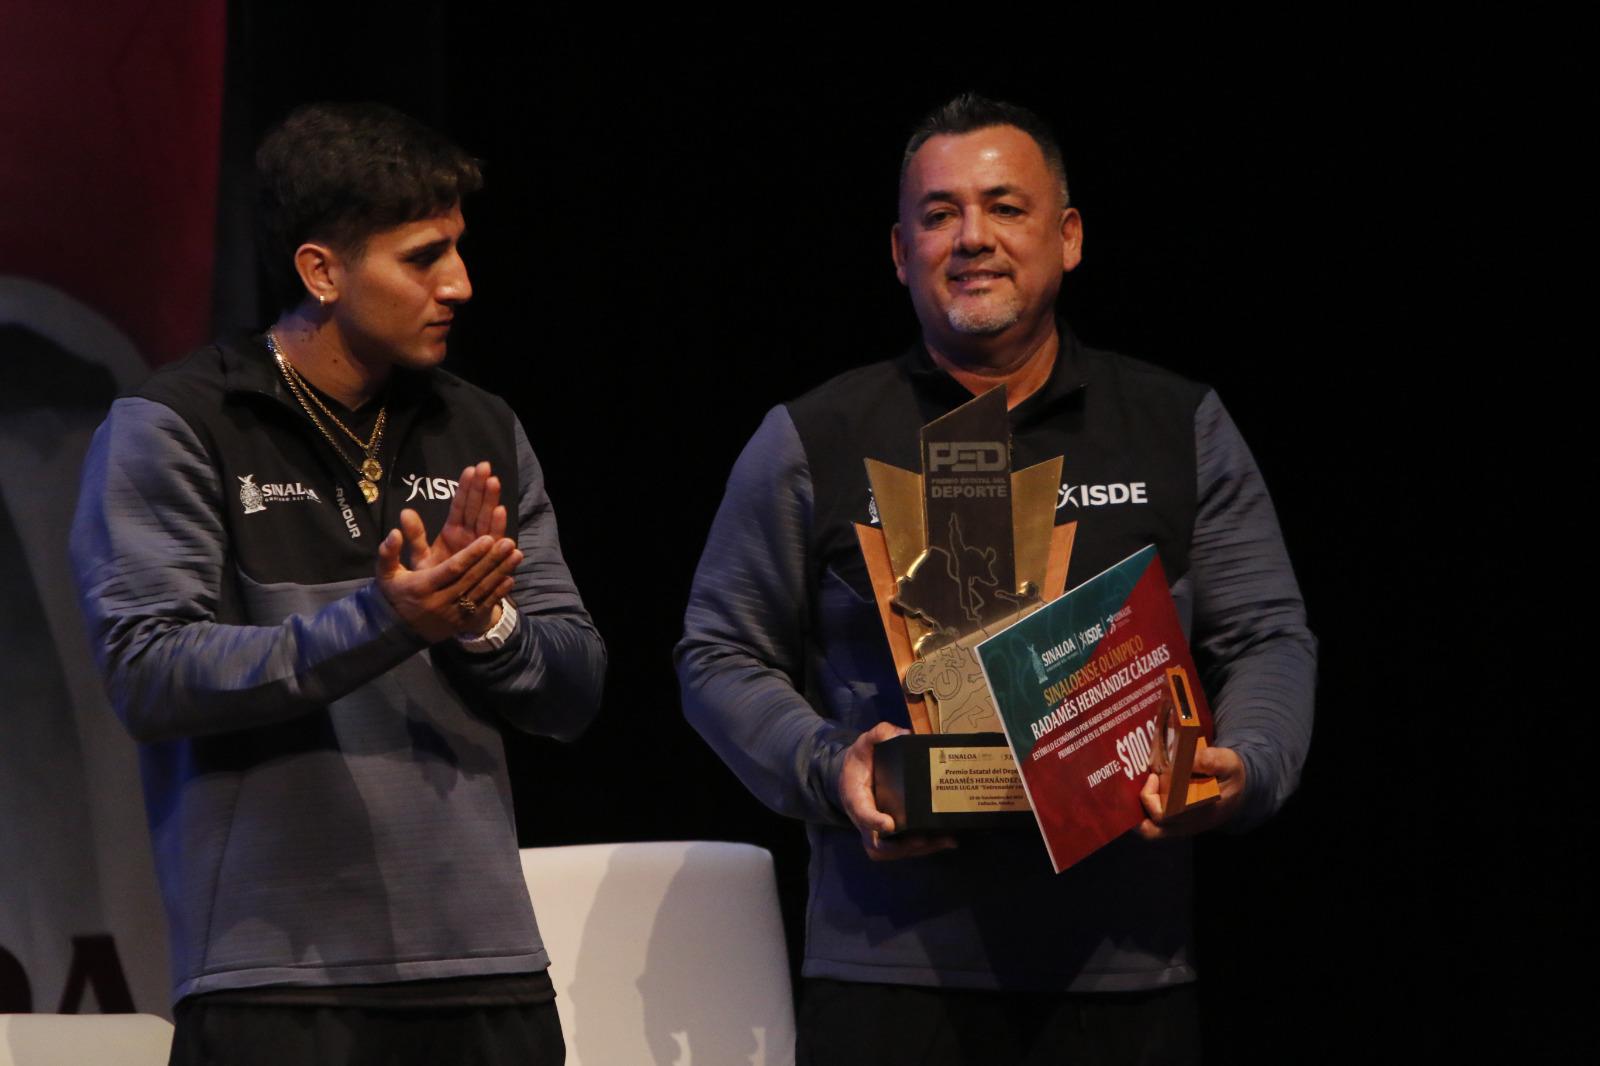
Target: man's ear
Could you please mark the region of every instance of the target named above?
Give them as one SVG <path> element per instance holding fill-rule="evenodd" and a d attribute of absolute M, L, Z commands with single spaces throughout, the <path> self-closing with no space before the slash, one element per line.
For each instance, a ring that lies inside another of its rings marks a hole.
<path fill-rule="evenodd" d="M 306 242 L 296 249 L 294 260 L 296 270 L 309 297 L 317 301 L 320 306 L 326 306 L 337 301 L 343 273 L 343 265 L 340 256 L 329 245 L 313 242 Z"/>
<path fill-rule="evenodd" d="M 1061 227 L 1063 246 L 1063 271 L 1070 272 L 1078 266 L 1082 258 L 1083 229 L 1081 216 L 1075 208 L 1067 207 L 1063 213 Z"/>
<path fill-rule="evenodd" d="M 895 266 L 896 276 L 902 285 L 907 284 L 906 263 L 906 254 L 901 245 L 901 226 L 897 221 L 891 228 L 891 254 Z"/>

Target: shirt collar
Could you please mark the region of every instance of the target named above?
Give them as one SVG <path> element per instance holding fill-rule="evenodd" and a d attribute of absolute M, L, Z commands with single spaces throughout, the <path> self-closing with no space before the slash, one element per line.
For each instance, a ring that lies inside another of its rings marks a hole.
<path fill-rule="evenodd" d="M 1063 403 L 1073 399 L 1087 384 L 1082 346 L 1063 319 L 1057 319 L 1059 343 L 1057 357 L 1046 382 L 1040 389 L 1011 411 L 1012 422 L 1031 421 L 1043 413 L 1053 411 Z M 934 362 L 924 343 L 919 340 L 904 353 L 900 362 L 914 389 L 929 401 L 940 403 L 951 409 L 971 399 L 972 394 Z"/>

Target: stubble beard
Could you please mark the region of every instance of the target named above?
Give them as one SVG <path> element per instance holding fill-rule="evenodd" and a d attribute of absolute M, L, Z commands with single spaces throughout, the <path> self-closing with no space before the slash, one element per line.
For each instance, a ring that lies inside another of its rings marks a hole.
<path fill-rule="evenodd" d="M 973 336 L 992 336 L 1005 331 L 1018 323 L 1023 315 L 1020 298 L 1012 297 L 991 297 L 960 301 L 952 304 L 946 309 L 946 318 L 951 328 L 957 333 Z"/>

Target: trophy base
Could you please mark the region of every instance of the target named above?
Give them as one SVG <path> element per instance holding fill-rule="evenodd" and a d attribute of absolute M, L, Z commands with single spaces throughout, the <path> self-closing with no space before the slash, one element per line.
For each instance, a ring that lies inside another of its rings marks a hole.
<path fill-rule="evenodd" d="M 896 832 L 941 832 L 1032 825 L 1033 816 L 1010 750 L 1002 732 L 963 734 L 908 734 L 880 743 L 874 749 L 874 796 L 879 809 L 895 818 Z"/>

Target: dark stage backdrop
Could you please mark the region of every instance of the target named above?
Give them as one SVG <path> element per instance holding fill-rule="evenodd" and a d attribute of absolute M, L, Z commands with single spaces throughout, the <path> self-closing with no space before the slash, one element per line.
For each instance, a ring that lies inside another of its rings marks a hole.
<path fill-rule="evenodd" d="M 1488 210 L 1554 123 L 1515 83 L 1471 60 L 1318 53 L 1288 38 L 1276 53 L 1151 60 L 1136 39 L 1088 35 L 1070 23 L 863 39 L 800 20 L 758 32 L 700 20 L 657 28 L 528 26 L 424 4 L 415 18 L 371 20 L 325 4 L 232 5 L 217 296 L 219 326 L 259 327 L 242 217 L 250 142 L 293 104 L 326 97 L 383 99 L 437 124 L 487 161 L 488 187 L 467 209 L 475 298 L 452 337 L 452 369 L 507 397 L 522 417 L 548 476 L 569 563 L 612 653 L 603 717 L 576 745 L 509 738 L 524 845 L 677 838 L 753 840 L 775 852 L 792 934 L 801 928 L 806 854 L 802 831 L 756 805 L 682 720 L 671 659 L 692 572 L 732 461 L 767 409 L 850 367 L 893 354 L 915 339 L 915 323 L 887 255 L 900 144 L 916 115 L 967 87 L 1030 104 L 1058 124 L 1087 234 L 1085 264 L 1067 280 L 1063 307 L 1079 335 L 1215 384 L 1269 480 L 1323 650 L 1316 737 L 1300 793 L 1274 822 L 1248 836 L 1207 838 L 1199 845 L 1201 966 L 1208 1049 L 1216 1062 L 1321 1061 L 1380 1046 L 1397 1054 L 1548 1046 L 1525 974 L 1552 938 L 1575 874 L 1536 851 L 1524 802 L 1550 770 L 1508 767 L 1507 751 L 1528 749 L 1538 706 L 1501 656 L 1527 638 L 1522 587 L 1540 563 L 1505 539 L 1517 520 L 1493 493 L 1538 425 L 1524 382 L 1539 351 L 1521 348 L 1524 282 L 1505 250 L 1535 225 L 1528 213 Z"/>

